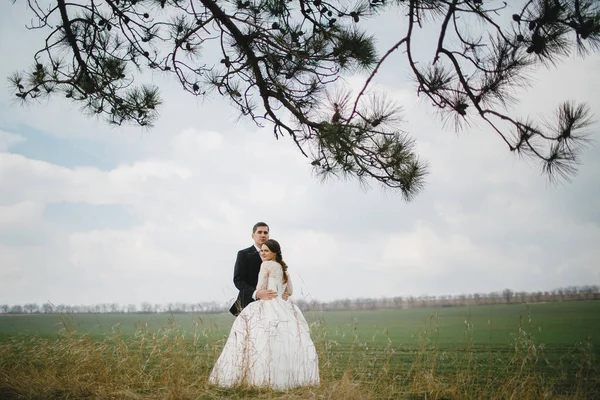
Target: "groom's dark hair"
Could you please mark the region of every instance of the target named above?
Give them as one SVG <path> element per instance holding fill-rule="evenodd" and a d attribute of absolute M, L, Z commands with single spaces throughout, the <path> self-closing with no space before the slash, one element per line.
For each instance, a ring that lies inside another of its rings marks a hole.
<path fill-rule="evenodd" d="M 257 222 L 253 227 L 252 233 L 255 233 L 258 227 L 265 226 L 270 229 L 268 225 L 264 222 Z"/>

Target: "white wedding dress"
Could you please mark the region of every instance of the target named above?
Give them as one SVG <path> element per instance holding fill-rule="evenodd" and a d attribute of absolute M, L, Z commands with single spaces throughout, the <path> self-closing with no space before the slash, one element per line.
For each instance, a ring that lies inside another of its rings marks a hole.
<path fill-rule="evenodd" d="M 222 352 L 210 374 L 209 383 L 222 387 L 230 387 L 238 385 L 245 385 L 270 388 L 276 390 L 285 390 L 300 386 L 311 386 L 320 384 L 317 352 L 311 339 L 308 325 L 299 308 L 290 301 L 283 300 L 282 293 L 293 294 L 291 279 L 283 283 L 283 271 L 281 265 L 274 261 L 264 261 L 261 266 L 256 289 L 268 289 L 278 292 L 277 297 L 271 300 L 258 300 L 247 305 L 234 321 L 228 338 Z"/>

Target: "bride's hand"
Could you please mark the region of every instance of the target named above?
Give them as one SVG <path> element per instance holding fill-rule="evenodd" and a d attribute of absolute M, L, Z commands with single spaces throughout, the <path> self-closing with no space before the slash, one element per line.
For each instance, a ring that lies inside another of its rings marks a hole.
<path fill-rule="evenodd" d="M 282 295 L 283 300 L 286 300 L 287 302 L 287 298 L 288 299 L 290 295 L 286 292 L 285 291 Z"/>
<path fill-rule="evenodd" d="M 265 300 L 269 300 L 274 298 L 277 296 L 277 292 L 266 289 L 262 289 L 257 291 L 256 296 L 258 299 Z"/>

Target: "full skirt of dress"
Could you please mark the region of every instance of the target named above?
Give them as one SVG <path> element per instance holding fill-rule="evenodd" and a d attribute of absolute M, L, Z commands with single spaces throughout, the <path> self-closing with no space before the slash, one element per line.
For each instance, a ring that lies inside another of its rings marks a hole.
<path fill-rule="evenodd" d="M 209 383 L 222 387 L 242 385 L 270 388 L 276 390 L 285 390 L 300 386 L 314 386 L 320 383 L 317 353 L 313 342 L 310 337 L 309 327 L 300 309 L 291 302 L 278 297 L 271 300 L 253 302 L 243 309 L 234 322 L 225 345 L 209 377 Z"/>

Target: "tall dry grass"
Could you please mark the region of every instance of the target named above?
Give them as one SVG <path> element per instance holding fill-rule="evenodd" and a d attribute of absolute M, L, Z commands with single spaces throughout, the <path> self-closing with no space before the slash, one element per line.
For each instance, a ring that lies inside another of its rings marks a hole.
<path fill-rule="evenodd" d="M 118 326 L 114 327 L 111 334 L 99 340 L 78 332 L 76 322 L 66 316 L 60 336 L 54 339 L 31 336 L 14 336 L 0 342 L 0 399 L 239 399 L 246 398 L 271 399 L 587 399 L 600 398 L 600 373 L 590 341 L 579 343 L 571 350 L 570 362 L 562 366 L 560 359 L 553 364 L 544 357 L 544 347 L 537 344 L 526 321 L 521 321 L 515 331 L 512 349 L 501 357 L 491 347 L 482 349 L 473 344 L 469 319 L 465 321 L 464 346 L 454 349 L 440 348 L 437 315 L 433 315 L 420 334 L 418 348 L 404 348 L 393 343 L 387 336 L 387 346 L 376 346 L 360 341 L 352 326 L 343 335 L 350 335 L 351 341 L 345 344 L 335 340 L 323 319 L 311 324 L 311 332 L 318 351 L 322 384 L 316 388 L 301 388 L 283 392 L 244 387 L 221 389 L 207 385 L 208 375 L 226 340 L 220 330 L 198 318 L 192 331 L 185 331 L 172 320 L 157 332 L 140 323 L 133 337 L 123 335 Z"/>

